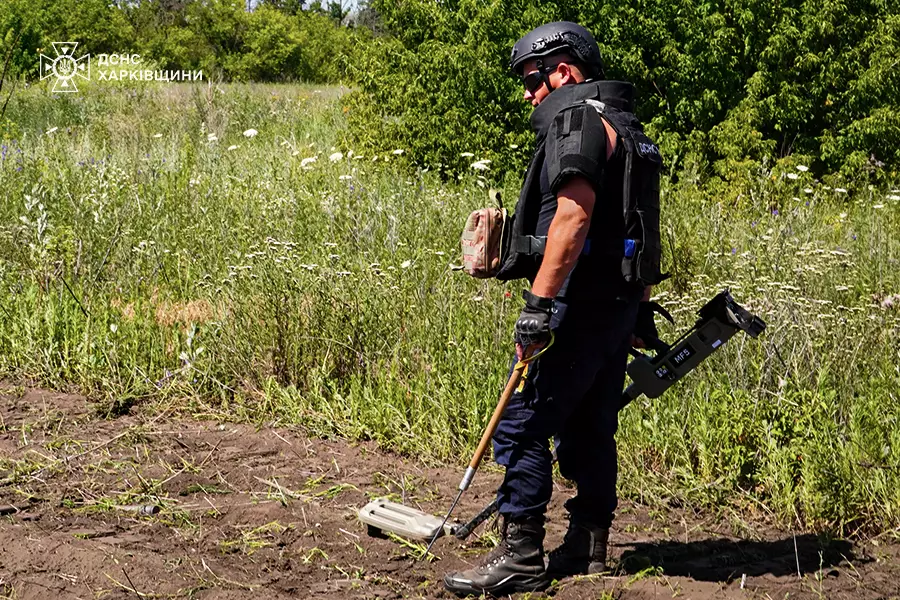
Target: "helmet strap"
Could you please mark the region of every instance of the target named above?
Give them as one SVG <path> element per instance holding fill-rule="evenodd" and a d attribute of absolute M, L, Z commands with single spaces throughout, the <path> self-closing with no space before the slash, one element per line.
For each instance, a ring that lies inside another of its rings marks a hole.
<path fill-rule="evenodd" d="M 550 80 L 549 73 L 552 72 L 545 69 L 543 63 L 543 59 L 537 59 L 536 64 L 538 71 L 541 75 L 542 80 L 551 94 L 554 89 Z M 553 70 L 555 70 L 559 65 L 555 65 Z"/>

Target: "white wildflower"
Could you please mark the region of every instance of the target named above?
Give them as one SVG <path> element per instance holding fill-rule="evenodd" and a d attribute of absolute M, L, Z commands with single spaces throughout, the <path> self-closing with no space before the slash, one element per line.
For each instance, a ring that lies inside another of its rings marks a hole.
<path fill-rule="evenodd" d="M 470 165 L 472 169 L 479 170 L 487 170 L 491 167 L 486 163 L 489 161 L 485 161 L 481 160 L 483 161 L 477 161 L 473 163 Z"/>
<path fill-rule="evenodd" d="M 810 194 L 814 193 L 814 190 L 811 188 L 806 188 L 802 191 L 805 192 L 803 193 Z"/>
<path fill-rule="evenodd" d="M 157 133 L 152 136 L 152 137 L 157 139 L 162 137 L 162 133 Z"/>
<path fill-rule="evenodd" d="M 405 260 L 400 266 L 402 269 L 406 269 L 410 267 L 412 263 L 412 261 L 408 259 L 409 260 Z"/>
<path fill-rule="evenodd" d="M 403 149 L 396 149 L 392 151 L 392 154 L 397 155 L 401 155 L 405 152 L 404 151 Z"/>
<path fill-rule="evenodd" d="M 58 129 L 58 127 L 54 126 L 46 131 L 46 134 L 49 135 L 57 131 Z"/>
<path fill-rule="evenodd" d="M 339 175 L 339 180 L 350 180 L 352 179 L 352 175 L 341 175 L 340 177 Z"/>
<path fill-rule="evenodd" d="M 343 159 L 343 154 L 340 152 L 335 152 L 329 156 L 329 160 L 332 162 L 337 162 Z"/>
<path fill-rule="evenodd" d="M 789 173 L 786 175 L 788 179 L 794 180 L 798 179 L 799 176 L 795 173 Z"/>
<path fill-rule="evenodd" d="M 211 133 L 212 134 L 208 134 L 207 138 L 208 142 L 213 142 L 218 141 L 218 139 L 216 135 Z"/>
<path fill-rule="evenodd" d="M 117 325 L 113 323 L 114 324 L 110 324 L 109 328 L 112 333 L 116 333 L 118 328 L 118 326 Z"/>
<path fill-rule="evenodd" d="M 232 145 L 228 147 L 227 150 L 230 151 L 236 150 L 239 146 L 237 145 Z"/>
<path fill-rule="evenodd" d="M 302 167 L 306 167 L 311 164 L 317 161 L 317 157 L 313 156 L 312 157 L 308 157 L 301 160 L 300 166 Z"/>
<path fill-rule="evenodd" d="M 510 144 L 509 147 L 511 149 L 518 149 L 518 144 Z"/>
<path fill-rule="evenodd" d="M 809 167 L 804 165 L 798 165 L 797 164 L 796 169 L 801 172 L 805 172 L 809 171 Z"/>
<path fill-rule="evenodd" d="M 873 206 L 873 209 L 879 209 L 884 208 L 884 205 L 882 204 L 878 204 Z"/>
<path fill-rule="evenodd" d="M 257 130 L 250 128 L 252 129 L 245 130 L 243 133 L 244 136 L 248 138 L 252 138 L 259 134 Z"/>
<path fill-rule="evenodd" d="M 889 195 L 885 198 L 892 201 L 900 201 L 900 196 L 896 195 Z"/>
<path fill-rule="evenodd" d="M 474 154 L 470 152 L 464 152 L 459 155 L 464 158 L 469 158 L 474 157 Z"/>
<path fill-rule="evenodd" d="M 834 188 L 834 191 L 838 193 L 842 193 L 846 194 L 848 191 L 847 189 L 843 188 Z"/>

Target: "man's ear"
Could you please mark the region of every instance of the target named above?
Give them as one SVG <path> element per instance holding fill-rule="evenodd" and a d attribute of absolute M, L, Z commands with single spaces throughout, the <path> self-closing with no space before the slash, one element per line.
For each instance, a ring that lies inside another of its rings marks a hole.
<path fill-rule="evenodd" d="M 568 63 L 563 62 L 558 65 L 558 67 L 560 78 L 560 85 L 564 85 L 572 83 L 577 83 L 575 75 L 571 67 Z"/>

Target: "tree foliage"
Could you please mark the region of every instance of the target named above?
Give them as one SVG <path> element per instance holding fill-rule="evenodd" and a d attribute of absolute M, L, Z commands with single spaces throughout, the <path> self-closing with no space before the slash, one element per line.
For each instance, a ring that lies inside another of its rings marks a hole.
<path fill-rule="evenodd" d="M 165 69 L 201 69 L 208 75 L 220 75 L 226 79 L 248 81 L 280 81 L 295 80 L 330 82 L 340 79 L 340 57 L 353 49 L 353 32 L 342 27 L 325 10 L 303 10 L 302 3 L 286 0 L 263 3 L 249 13 L 243 0 L 143 0 L 112 3 L 107 0 L 1 0 L 0 5 L 0 50 L 4 50 L 21 30 L 23 35 L 15 51 L 13 63 L 17 72 L 32 79 L 38 75 L 39 54 L 51 52 L 52 41 L 78 41 L 80 51 L 93 54 L 136 52 Z"/>
<path fill-rule="evenodd" d="M 867 169 L 878 176 L 900 168 L 900 19 L 887 0 L 649 0 L 583 0 L 572 2 L 434 0 L 373 1 L 373 5 L 394 37 L 367 47 L 368 58 L 356 74 L 362 90 L 355 102 L 355 135 L 371 143 L 395 143 L 398 138 L 424 162 L 447 164 L 464 149 L 508 157 L 508 144 L 527 131 L 520 84 L 511 77 L 506 65 L 512 43 L 531 28 L 545 21 L 572 20 L 584 24 L 595 34 L 607 65 L 608 77 L 633 81 L 638 89 L 638 114 L 662 143 L 672 168 L 712 168 L 720 174 L 728 174 L 745 161 L 801 155 L 822 171 Z M 521 155 L 501 164 L 521 166 Z"/>
<path fill-rule="evenodd" d="M 663 146 L 671 170 L 731 177 L 761 160 L 790 158 L 810 163 L 817 171 L 866 172 L 879 179 L 900 170 L 900 15 L 887 0 L 557 0 L 372 0 L 358 12 L 355 29 L 340 26 L 347 14 L 347 2 L 305 3 L 300 0 L 262 0 L 249 12 L 242 0 L 0 0 L 0 52 L 5 55 L 18 35 L 9 73 L 36 79 L 40 53 L 52 53 L 52 41 L 78 41 L 83 52 L 136 52 L 161 69 L 201 69 L 208 75 L 243 81 L 335 81 L 348 75 L 357 81 L 357 93 L 347 101 L 353 142 L 384 151 L 402 146 L 414 160 L 454 172 L 469 167 L 461 154 L 473 152 L 491 160 L 495 171 L 517 172 L 527 159 L 529 106 L 523 102 L 521 85 L 507 69 L 509 50 L 517 38 L 539 24 L 554 20 L 576 20 L 594 31 L 611 77 L 635 82 L 638 93 L 637 112 Z"/>

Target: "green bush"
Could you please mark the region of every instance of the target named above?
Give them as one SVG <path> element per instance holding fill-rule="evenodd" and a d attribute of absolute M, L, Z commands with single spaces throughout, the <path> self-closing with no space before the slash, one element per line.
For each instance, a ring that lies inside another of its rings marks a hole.
<path fill-rule="evenodd" d="M 369 46 L 354 73 L 361 89 L 352 104 L 351 125 L 355 138 L 383 150 L 398 142 L 413 150 L 413 158 L 426 164 L 462 168 L 457 158 L 461 151 L 484 152 L 502 170 L 521 167 L 521 155 L 508 156 L 508 145 L 527 138 L 526 108 L 520 100 L 521 86 L 509 76 L 505 66 L 512 43 L 533 26 L 550 20 L 575 20 L 588 27 L 598 40 L 610 78 L 632 80 L 638 91 L 637 113 L 660 141 L 672 169 L 728 174 L 747 159 L 779 158 L 798 153 L 812 158 L 814 171 L 870 172 L 875 179 L 889 179 L 900 167 L 900 75 L 900 16 L 883 0 L 788 0 L 776 4 L 765 0 L 720 0 L 698 4 L 690 0 L 585 0 L 575 3 L 499 2 L 405 0 L 400 2 L 373 1 L 392 37 Z"/>
<path fill-rule="evenodd" d="M 148 65 L 170 70 L 203 70 L 206 76 L 245 81 L 306 81 L 323 83 L 338 81 L 341 76 L 341 58 L 354 51 L 356 37 L 366 37 L 366 32 L 344 29 L 326 15 L 313 11 L 296 11 L 289 7 L 277 8 L 264 4 L 247 13 L 244 0 L 216 0 L 169 3 L 154 0 L 117 4 L 99 0 L 10 0 L 0 5 L 0 58 L 4 57 L 16 38 L 21 33 L 13 54 L 13 72 L 36 80 L 39 75 L 39 54 L 53 55 L 51 41 L 78 41 L 81 53 L 139 53 Z"/>
<path fill-rule="evenodd" d="M 133 48 L 133 31 L 124 13 L 105 0 L 5 0 L 0 5 L 0 56 L 5 57 L 8 50 L 12 47 L 12 59 L 13 73 L 35 78 L 39 76 L 40 53 L 54 57 L 52 42 L 79 41 L 79 52 L 87 53 L 108 52 L 130 52 Z M 14 48 L 13 43 L 20 33 L 22 34 Z"/>
<path fill-rule="evenodd" d="M 461 172 L 475 159 L 460 155 L 477 152 L 477 158 L 491 159 L 493 168 L 500 172 L 521 170 L 527 160 L 528 128 L 528 106 L 523 102 L 521 85 L 511 76 L 508 67 L 509 49 L 522 32 L 551 18 L 558 11 L 553 3 L 512 2 L 463 0 L 440 5 L 430 2 L 372 2 L 386 27 L 394 36 L 377 38 L 361 50 L 362 58 L 348 70 L 360 89 L 347 100 L 351 135 L 354 141 L 384 152 L 399 147 L 407 150 L 415 160 L 441 170 Z"/>
<path fill-rule="evenodd" d="M 138 44 L 165 68 L 201 68 L 210 75 L 217 74 L 228 80 L 249 81 L 288 81 L 333 82 L 340 78 L 339 57 L 354 46 L 352 32 L 338 26 L 326 16 L 318 13 L 274 8 L 269 4 L 263 4 L 248 13 L 242 0 L 213 0 L 209 2 L 188 2 L 181 11 L 161 11 L 152 3 L 143 3 L 129 10 L 143 24 L 137 33 Z"/>

